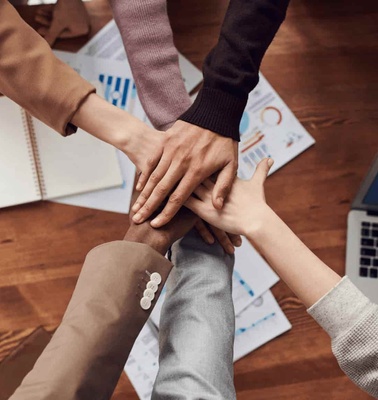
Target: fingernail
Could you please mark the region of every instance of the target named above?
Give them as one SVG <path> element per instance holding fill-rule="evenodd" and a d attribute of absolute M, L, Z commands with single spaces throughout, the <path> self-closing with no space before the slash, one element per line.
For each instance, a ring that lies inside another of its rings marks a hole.
<path fill-rule="evenodd" d="M 136 214 L 135 216 L 134 214 L 133 221 L 138 223 L 139 222 L 140 222 L 142 218 L 141 214 Z"/>
<path fill-rule="evenodd" d="M 208 237 L 210 238 L 207 238 L 207 243 L 210 245 L 214 244 L 215 241 L 214 238 L 210 237 L 212 238 Z"/>
<path fill-rule="evenodd" d="M 140 205 L 139 203 L 135 203 L 132 208 L 133 213 L 134 212 L 136 212 L 140 209 Z"/>
<path fill-rule="evenodd" d="M 271 167 L 273 165 L 274 161 L 272 158 L 269 158 L 268 161 L 268 166 Z"/>
<path fill-rule="evenodd" d="M 137 191 L 140 191 L 142 187 L 143 186 L 139 183 L 137 183 L 136 188 Z"/>
<path fill-rule="evenodd" d="M 223 207 L 224 199 L 222 197 L 218 197 L 217 200 L 219 206 L 222 207 Z"/>
<path fill-rule="evenodd" d="M 229 254 L 233 254 L 234 252 L 234 247 L 230 245 L 226 247 L 227 251 Z"/>
<path fill-rule="evenodd" d="M 151 221 L 151 226 L 155 227 L 155 228 L 159 227 L 160 221 L 161 223 L 161 219 L 160 217 L 156 217 L 155 219 Z"/>
<path fill-rule="evenodd" d="M 236 241 L 236 245 L 237 247 L 241 246 L 242 242 L 242 239 L 237 239 Z"/>

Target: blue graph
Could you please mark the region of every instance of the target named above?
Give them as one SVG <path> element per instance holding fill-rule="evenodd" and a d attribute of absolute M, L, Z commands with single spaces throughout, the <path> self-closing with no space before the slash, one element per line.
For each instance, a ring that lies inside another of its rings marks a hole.
<path fill-rule="evenodd" d="M 254 296 L 254 292 L 251 287 L 247 284 L 239 273 L 235 270 L 234 270 L 233 274 L 235 279 L 239 282 L 250 295 L 252 297 Z"/>
<path fill-rule="evenodd" d="M 124 78 L 116 77 L 109 75 L 99 74 L 99 81 L 103 84 L 104 88 L 104 93 L 105 99 L 114 105 L 124 110 L 126 109 L 130 84 L 130 79 Z M 133 85 L 133 90 L 134 89 L 135 85 Z"/>
<path fill-rule="evenodd" d="M 263 322 L 264 322 L 274 317 L 277 314 L 274 312 L 256 321 L 249 326 L 247 327 L 242 327 L 237 329 L 235 333 L 236 336 L 238 336 L 245 332 L 254 328 Z"/>

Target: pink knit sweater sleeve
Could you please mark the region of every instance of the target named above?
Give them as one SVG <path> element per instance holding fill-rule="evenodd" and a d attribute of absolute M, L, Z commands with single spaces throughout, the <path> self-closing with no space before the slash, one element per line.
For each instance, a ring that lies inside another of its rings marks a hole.
<path fill-rule="evenodd" d="M 115 20 L 120 31 L 135 81 L 139 96 L 145 111 L 151 122 L 157 129 L 166 130 L 177 120 L 180 115 L 190 107 L 191 102 L 184 85 L 178 63 L 178 53 L 173 42 L 173 36 L 167 12 L 166 0 L 110 0 Z"/>

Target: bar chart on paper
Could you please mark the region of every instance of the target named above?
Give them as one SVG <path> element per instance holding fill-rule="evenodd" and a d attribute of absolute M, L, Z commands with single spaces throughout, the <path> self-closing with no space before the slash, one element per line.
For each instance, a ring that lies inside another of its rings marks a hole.
<path fill-rule="evenodd" d="M 114 76 L 110 75 L 100 74 L 99 77 L 99 81 L 103 87 L 104 97 L 107 101 L 123 110 L 126 110 L 132 113 L 137 97 L 136 87 L 134 83 L 131 79 L 118 76 Z"/>
<path fill-rule="evenodd" d="M 314 140 L 300 123 L 295 116 L 265 78 L 260 73 L 260 82 L 250 94 L 241 120 L 240 127 L 241 140 L 239 148 L 239 169 L 238 174 L 241 179 L 249 179 L 252 175 L 257 165 L 263 158 L 272 157 L 275 162 L 270 172 L 274 172 L 313 144 Z"/>
<path fill-rule="evenodd" d="M 274 338 L 291 329 L 291 325 L 282 311 L 270 290 L 269 290 L 256 300 L 242 312 L 236 316 L 236 324 L 234 348 L 234 361 L 236 361 Z"/>

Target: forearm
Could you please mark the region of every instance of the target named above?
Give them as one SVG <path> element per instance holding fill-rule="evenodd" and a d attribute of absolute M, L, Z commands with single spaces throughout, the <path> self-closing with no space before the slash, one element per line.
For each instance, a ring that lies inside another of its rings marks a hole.
<path fill-rule="evenodd" d="M 239 140 L 239 123 L 249 95 L 258 82 L 258 73 L 262 59 L 285 16 L 289 0 L 231 0 L 222 27 L 218 42 L 206 58 L 203 68 L 204 84 L 194 104 L 180 118 L 187 122 L 195 124 L 228 137 Z"/>
<path fill-rule="evenodd" d="M 26 23 L 22 19 L 14 8 L 5 0 L 0 0 L 0 92 L 7 96 L 24 108 L 31 114 L 65 136 L 74 132 L 74 128 L 69 124 L 74 113 L 90 93 L 94 92 L 95 88 L 82 78 L 71 68 L 56 58 L 45 40 Z"/>
<path fill-rule="evenodd" d="M 138 91 L 138 95 L 149 118 L 154 126 L 158 129 L 165 130 L 190 106 L 191 102 L 184 85 L 178 63 L 178 54 L 173 42 L 173 36 L 166 9 L 166 0 L 147 0 L 143 1 L 135 0 L 110 0 L 115 20 L 120 31 Z"/>
<path fill-rule="evenodd" d="M 130 114 L 112 105 L 98 95 L 93 93 L 88 96 L 75 113 L 71 120 L 73 124 L 101 140 L 110 144 L 123 151 L 128 148 L 129 142 L 133 135 L 137 135 L 144 131 L 149 129 L 145 124 Z"/>
<path fill-rule="evenodd" d="M 88 254 L 73 294 L 61 323 L 50 342 L 20 386 L 10 400 L 61 400 L 110 399 L 115 386 L 123 369 L 134 342 L 157 301 L 172 266 L 163 256 L 146 244 L 116 241 L 96 247 Z M 163 283 L 158 288 L 150 310 L 141 309 L 140 303 L 148 278 L 146 271 L 159 273 Z"/>
<path fill-rule="evenodd" d="M 278 216 L 267 206 L 264 213 L 260 227 L 251 229 L 247 236 L 252 243 L 261 253 L 266 258 L 268 262 L 277 273 L 301 300 L 307 308 L 311 306 L 334 287 L 340 281 L 341 277 L 325 264 L 313 253 L 304 244 Z"/>

